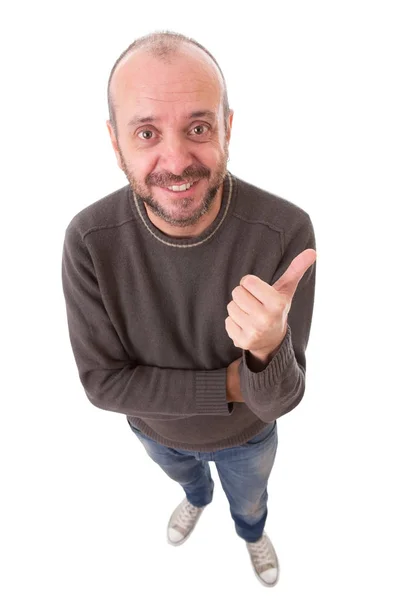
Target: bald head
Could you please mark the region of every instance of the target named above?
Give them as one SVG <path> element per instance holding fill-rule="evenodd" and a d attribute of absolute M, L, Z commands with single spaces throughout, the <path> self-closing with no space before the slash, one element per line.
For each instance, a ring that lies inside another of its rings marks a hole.
<path fill-rule="evenodd" d="M 225 79 L 217 62 L 208 50 L 194 40 L 181 34 L 170 32 L 156 32 L 140 38 L 132 43 L 120 56 L 115 63 L 109 77 L 107 91 L 110 121 L 117 136 L 117 117 L 119 106 L 123 103 L 127 88 L 132 83 L 149 87 L 152 75 L 156 79 L 155 83 L 160 83 L 160 63 L 166 66 L 185 61 L 187 67 L 196 75 L 198 84 L 210 87 L 218 86 L 222 106 L 224 123 L 226 128 L 230 112 Z"/>

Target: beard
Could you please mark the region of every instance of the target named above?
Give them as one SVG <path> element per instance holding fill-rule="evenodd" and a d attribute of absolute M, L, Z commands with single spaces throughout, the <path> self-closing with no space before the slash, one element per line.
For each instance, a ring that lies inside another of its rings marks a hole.
<path fill-rule="evenodd" d="M 228 146 L 228 142 L 225 142 L 224 151 L 215 169 L 214 173 L 208 168 L 203 165 L 187 167 L 180 176 L 175 175 L 167 172 L 159 173 L 152 173 L 146 176 L 144 183 L 148 186 L 153 185 L 164 187 L 181 184 L 186 181 L 197 181 L 203 179 L 208 179 L 209 183 L 201 201 L 200 205 L 193 213 L 186 215 L 175 215 L 159 202 L 150 194 L 146 193 L 145 189 L 135 177 L 134 172 L 128 168 L 120 148 L 119 151 L 122 168 L 129 182 L 131 188 L 137 199 L 142 201 L 149 209 L 153 214 L 172 226 L 183 228 L 194 225 L 206 214 L 211 210 L 217 193 L 225 178 L 227 170 L 227 164 L 229 157 Z M 190 189 L 188 189 L 188 196 L 180 199 L 180 206 L 185 209 L 195 202 L 195 198 L 190 195 Z"/>

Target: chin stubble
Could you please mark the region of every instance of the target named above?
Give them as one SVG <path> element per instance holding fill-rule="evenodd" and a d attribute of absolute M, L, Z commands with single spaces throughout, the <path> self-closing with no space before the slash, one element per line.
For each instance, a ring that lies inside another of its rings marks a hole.
<path fill-rule="evenodd" d="M 200 218 L 209 212 L 219 189 L 223 182 L 226 175 L 228 158 L 227 145 L 224 156 L 218 168 L 211 188 L 207 190 L 203 199 L 200 207 L 195 214 L 184 218 L 176 219 L 151 195 L 144 193 L 127 166 L 121 152 L 120 153 L 122 167 L 132 190 L 136 197 L 148 206 L 152 213 L 169 224 L 178 227 L 185 227 L 196 224 Z M 181 176 L 176 176 L 172 174 L 151 174 L 146 177 L 145 181 L 146 185 L 157 185 L 161 187 L 166 187 L 174 185 L 178 185 L 185 181 L 200 181 L 204 179 L 209 179 L 211 173 L 208 168 L 201 166 L 202 167 L 189 168 L 184 171 Z M 183 207 L 189 206 L 194 200 L 194 196 L 188 196 L 181 199 L 181 203 Z"/>

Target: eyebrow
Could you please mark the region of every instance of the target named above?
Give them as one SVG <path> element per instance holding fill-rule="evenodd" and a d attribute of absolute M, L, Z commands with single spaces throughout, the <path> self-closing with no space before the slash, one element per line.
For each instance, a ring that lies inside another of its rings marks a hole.
<path fill-rule="evenodd" d="M 132 118 L 128 123 L 128 127 L 130 127 L 144 123 L 148 123 L 155 122 L 159 121 L 160 119 L 151 115 L 145 117 L 141 117 L 137 116 Z M 208 110 L 202 110 L 200 111 L 195 111 L 187 115 L 186 119 L 189 120 L 195 118 L 202 118 L 204 117 L 215 120 L 217 115 L 212 111 Z"/>

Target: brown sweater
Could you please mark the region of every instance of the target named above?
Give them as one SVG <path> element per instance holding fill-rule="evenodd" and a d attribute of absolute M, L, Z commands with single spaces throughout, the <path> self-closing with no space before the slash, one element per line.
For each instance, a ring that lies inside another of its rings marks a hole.
<path fill-rule="evenodd" d="M 191 238 L 174 238 L 166 235 L 152 224 L 143 205 L 133 194 L 128 185 L 93 203 L 74 216 L 66 230 L 62 260 L 62 280 L 67 312 L 70 339 L 81 382 L 89 400 L 97 407 L 127 415 L 131 422 L 153 440 L 173 448 L 201 451 L 211 451 L 243 444 L 262 430 L 266 425 L 298 406 L 305 392 L 306 359 L 305 354 L 311 327 L 315 289 L 316 261 L 305 273 L 296 290 L 288 317 L 287 333 L 277 353 L 262 372 L 252 372 L 248 365 L 248 352 L 236 347 L 225 330 L 225 321 L 232 291 L 246 274 L 254 274 L 271 285 L 285 272 L 293 258 L 306 248 L 316 249 L 314 231 L 309 215 L 296 205 L 247 183 L 228 172 L 224 182 L 222 203 L 218 216 L 201 235 Z M 228 403 L 226 396 L 226 371 L 228 364 L 242 356 L 239 371 L 244 403 Z"/>

